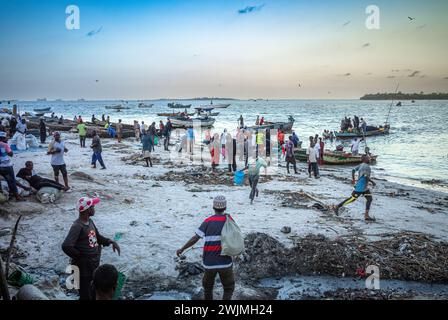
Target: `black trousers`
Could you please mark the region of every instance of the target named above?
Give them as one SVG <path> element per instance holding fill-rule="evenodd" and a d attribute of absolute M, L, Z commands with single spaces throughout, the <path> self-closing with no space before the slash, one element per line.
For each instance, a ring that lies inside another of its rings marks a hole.
<path fill-rule="evenodd" d="M 94 260 L 87 257 L 84 257 L 71 263 L 75 265 L 79 268 L 80 273 L 79 292 L 79 300 L 93 300 L 92 289 L 93 272 L 99 265 L 99 261 Z"/>

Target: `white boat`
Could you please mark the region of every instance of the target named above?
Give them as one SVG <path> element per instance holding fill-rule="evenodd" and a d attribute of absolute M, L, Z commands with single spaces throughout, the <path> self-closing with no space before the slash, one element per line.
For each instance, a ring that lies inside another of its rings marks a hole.
<path fill-rule="evenodd" d="M 106 109 L 119 110 L 117 111 L 121 110 L 130 109 L 130 107 L 124 107 L 121 105 L 117 105 L 115 106 L 107 106 L 105 107 Z"/>
<path fill-rule="evenodd" d="M 227 108 L 232 104 L 211 104 L 207 105 L 202 105 L 201 108 L 206 109 L 214 109 L 223 108 Z"/>
<path fill-rule="evenodd" d="M 170 120 L 174 128 L 186 128 L 193 127 L 199 125 L 202 127 L 212 127 L 216 119 L 209 117 L 185 118 L 186 117 L 170 117 Z"/>
<path fill-rule="evenodd" d="M 152 104 L 147 105 L 143 103 L 139 103 L 138 106 L 138 108 L 150 108 L 154 105 Z"/>

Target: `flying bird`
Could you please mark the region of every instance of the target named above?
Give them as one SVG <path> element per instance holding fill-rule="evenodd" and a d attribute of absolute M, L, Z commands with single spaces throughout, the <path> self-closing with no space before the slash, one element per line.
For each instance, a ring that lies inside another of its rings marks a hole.
<path fill-rule="evenodd" d="M 415 18 L 408 16 L 408 19 L 411 21 L 415 20 Z"/>
<path fill-rule="evenodd" d="M 298 84 L 299 88 L 301 88 L 301 84 L 300 83 Z"/>
<path fill-rule="evenodd" d="M 364 48 L 371 46 L 370 45 L 370 43 L 365 43 L 365 44 L 361 46 Z"/>
<path fill-rule="evenodd" d="M 88 37 L 92 37 L 100 32 L 101 32 L 101 31 L 103 27 L 102 26 L 98 29 L 97 30 L 93 30 L 87 33 L 86 36 Z"/>
<path fill-rule="evenodd" d="M 352 21 L 348 21 L 342 25 L 344 27 L 350 24 L 351 22 Z"/>
<path fill-rule="evenodd" d="M 241 14 L 246 14 L 254 12 L 261 11 L 261 9 L 266 5 L 264 4 L 256 6 L 248 6 L 243 9 L 238 10 L 238 13 Z"/>

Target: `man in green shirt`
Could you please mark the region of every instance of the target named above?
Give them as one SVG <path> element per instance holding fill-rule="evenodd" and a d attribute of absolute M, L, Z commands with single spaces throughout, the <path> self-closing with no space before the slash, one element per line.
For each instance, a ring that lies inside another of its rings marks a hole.
<path fill-rule="evenodd" d="M 85 145 L 87 132 L 85 122 L 84 124 L 81 118 L 79 125 L 78 123 L 77 128 L 79 134 L 80 144 L 81 148 L 85 148 Z"/>

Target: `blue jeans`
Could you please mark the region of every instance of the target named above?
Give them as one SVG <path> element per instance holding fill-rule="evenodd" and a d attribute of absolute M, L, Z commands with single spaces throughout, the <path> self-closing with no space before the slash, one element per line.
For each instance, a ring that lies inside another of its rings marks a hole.
<path fill-rule="evenodd" d="M 9 192 L 15 195 L 19 194 L 18 193 L 13 167 L 11 166 L 9 167 L 0 167 L 0 175 L 3 176 L 7 183 L 8 184 Z"/>
<path fill-rule="evenodd" d="M 92 156 L 92 165 L 96 165 L 97 160 L 103 168 L 104 167 L 105 167 L 102 157 L 101 152 L 94 152 Z"/>

